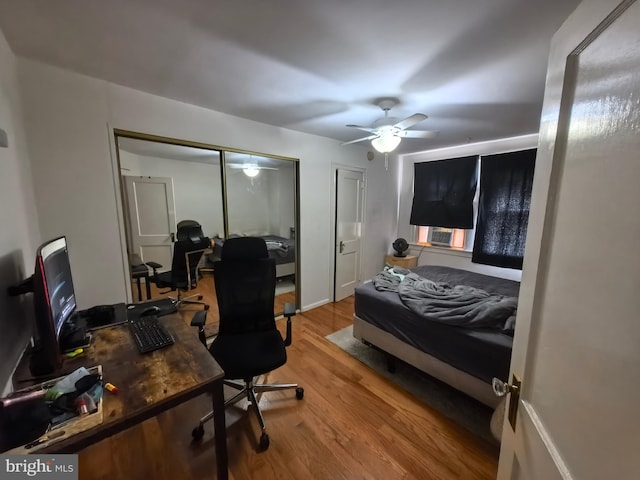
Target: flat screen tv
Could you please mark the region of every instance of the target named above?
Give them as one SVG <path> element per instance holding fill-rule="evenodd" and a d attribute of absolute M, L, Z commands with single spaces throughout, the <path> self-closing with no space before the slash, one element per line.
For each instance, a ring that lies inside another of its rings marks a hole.
<path fill-rule="evenodd" d="M 65 324 L 75 311 L 76 303 L 66 239 L 65 237 L 59 237 L 45 243 L 38 248 L 36 259 L 35 271 L 32 278 L 33 284 L 33 296 L 37 334 L 35 355 L 32 364 L 32 373 L 37 374 L 50 373 L 61 366 L 62 360 L 59 344 L 61 333 Z"/>

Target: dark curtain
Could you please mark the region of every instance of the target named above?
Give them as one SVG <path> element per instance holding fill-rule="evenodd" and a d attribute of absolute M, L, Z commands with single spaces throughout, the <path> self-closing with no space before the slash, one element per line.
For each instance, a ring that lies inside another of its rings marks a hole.
<path fill-rule="evenodd" d="M 535 163 L 536 149 L 480 157 L 481 158 L 479 209 L 475 235 L 472 262 L 514 269 L 522 269 Z"/>
<path fill-rule="evenodd" d="M 477 165 L 478 155 L 444 160 L 415 163 L 414 180 L 414 195 L 410 220 L 412 225 L 467 229 L 473 228 L 473 199 L 475 195 L 477 180 Z"/>

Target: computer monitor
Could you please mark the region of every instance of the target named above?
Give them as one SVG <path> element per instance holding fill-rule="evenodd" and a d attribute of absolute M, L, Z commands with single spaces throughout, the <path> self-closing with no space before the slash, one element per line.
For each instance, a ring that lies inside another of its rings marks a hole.
<path fill-rule="evenodd" d="M 62 360 L 59 343 L 63 326 L 76 310 L 76 302 L 66 241 L 66 237 L 59 237 L 45 243 L 38 248 L 36 259 L 35 271 L 33 277 L 33 297 L 37 332 L 35 365 L 31 365 L 41 374 L 53 371 L 61 366 Z"/>

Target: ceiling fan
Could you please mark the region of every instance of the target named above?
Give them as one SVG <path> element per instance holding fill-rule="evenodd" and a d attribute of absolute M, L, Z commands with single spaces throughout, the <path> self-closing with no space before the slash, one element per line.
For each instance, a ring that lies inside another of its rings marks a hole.
<path fill-rule="evenodd" d="M 399 102 L 393 99 L 384 99 L 377 104 L 384 112 L 384 117 L 375 122 L 371 128 L 351 124 L 346 126 L 355 128 L 371 133 L 367 136 L 341 144 L 346 145 L 368 140 L 370 140 L 373 147 L 378 151 L 386 154 L 394 150 L 399 144 L 402 138 L 432 138 L 437 132 L 431 131 L 405 130 L 429 117 L 421 113 L 416 113 L 402 120 L 398 121 L 394 118 L 389 116 L 389 110 Z"/>

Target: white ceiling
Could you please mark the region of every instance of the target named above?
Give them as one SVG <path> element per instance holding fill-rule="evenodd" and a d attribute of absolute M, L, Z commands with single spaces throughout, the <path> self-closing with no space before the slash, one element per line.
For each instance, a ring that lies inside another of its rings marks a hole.
<path fill-rule="evenodd" d="M 400 119 L 420 111 L 430 117 L 412 128 L 439 131 L 434 139 L 404 139 L 397 151 L 403 153 L 538 132 L 550 38 L 580 1 L 576 0 L 237 0 L 0 0 L 0 27 L 15 54 L 31 58 L 130 87 L 256 121 L 346 141 L 367 135 L 345 124 L 371 125 L 383 115 L 376 102 L 380 98 L 395 97 L 400 103 L 389 112 Z"/>

